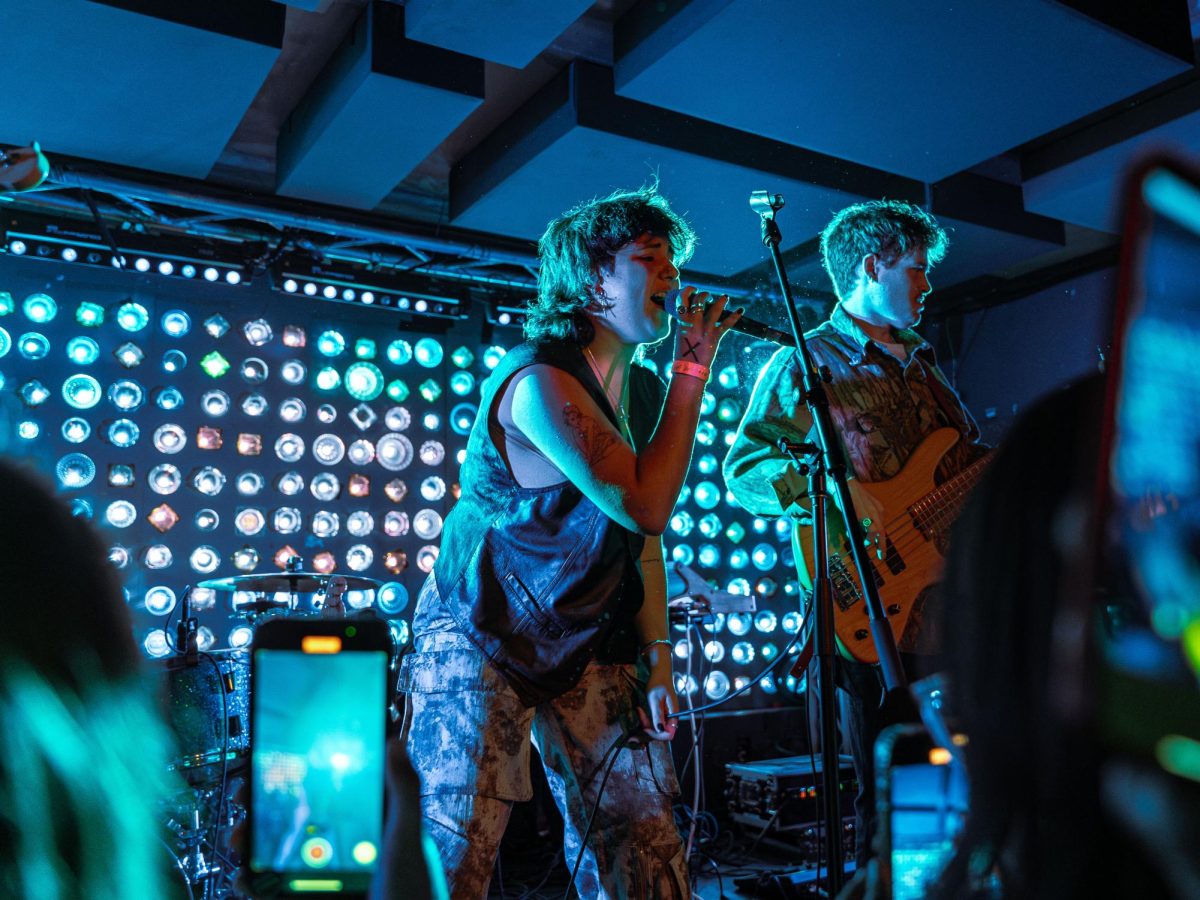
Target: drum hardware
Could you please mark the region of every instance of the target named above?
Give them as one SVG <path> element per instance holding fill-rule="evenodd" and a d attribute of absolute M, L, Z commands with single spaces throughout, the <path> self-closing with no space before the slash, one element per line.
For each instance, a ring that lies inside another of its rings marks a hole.
<path fill-rule="evenodd" d="M 298 571 L 266 574 L 252 574 L 213 579 L 201 582 L 197 586 L 222 591 L 242 591 L 254 593 L 283 593 L 296 594 L 325 592 L 330 582 L 335 579 L 344 579 L 346 590 L 374 590 L 381 586 L 381 581 L 361 576 L 338 575 Z"/>
<path fill-rule="evenodd" d="M 231 900 L 242 896 L 235 888 L 236 869 L 229 857 L 233 830 L 244 817 L 244 809 L 229 799 L 235 790 L 230 786 L 183 789 L 162 805 L 159 815 L 165 829 L 164 843 L 172 855 L 176 871 L 186 885 L 188 896 L 197 900 Z"/>
<path fill-rule="evenodd" d="M 669 620 L 673 624 L 688 624 L 697 620 L 710 619 L 716 614 L 753 613 L 756 609 L 756 599 L 752 596 L 736 595 L 713 587 L 699 574 L 686 565 L 677 562 L 673 568 L 683 582 L 683 592 L 668 601 Z"/>
<path fill-rule="evenodd" d="M 161 661 L 157 673 L 162 711 L 177 745 L 168 766 L 183 779 L 184 788 L 162 807 L 160 816 L 168 849 L 191 897 L 218 900 L 242 897 L 234 886 L 236 867 L 230 856 L 232 831 L 245 815 L 242 807 L 232 801 L 240 778 L 249 761 L 250 672 L 248 650 L 200 651 L 197 645 L 198 623 L 192 612 L 190 585 L 183 593 L 180 605 L 181 621 L 175 632 L 176 655 Z M 300 557 L 292 557 L 285 572 L 231 576 L 200 582 L 197 587 L 256 595 L 253 599 L 234 604 L 234 611 L 252 622 L 267 615 L 344 616 L 343 594 L 347 590 L 377 590 L 382 583 L 372 578 L 303 571 Z M 301 595 L 311 595 L 301 609 Z M 286 594 L 288 599 L 274 599 L 277 594 Z"/>

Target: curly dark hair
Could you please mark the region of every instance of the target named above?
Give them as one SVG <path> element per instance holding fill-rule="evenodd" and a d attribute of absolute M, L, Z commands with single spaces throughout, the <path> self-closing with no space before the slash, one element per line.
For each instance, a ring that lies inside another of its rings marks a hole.
<path fill-rule="evenodd" d="M 586 344 L 593 338 L 592 326 L 585 313 L 601 311 L 607 307 L 604 297 L 597 295 L 594 286 L 602 271 L 611 271 L 613 256 L 622 247 L 646 233 L 662 238 L 670 244 L 675 265 L 682 266 L 692 255 L 695 243 L 695 233 L 684 219 L 672 211 L 666 199 L 653 186 L 631 191 L 621 191 L 580 204 L 549 223 L 539 242 L 540 271 L 538 296 L 528 305 L 524 331 L 526 339 L 554 338 Z"/>
<path fill-rule="evenodd" d="M 919 247 L 925 248 L 931 266 L 944 258 L 949 241 L 948 235 L 933 216 L 912 203 L 890 200 L 877 200 L 856 204 L 839 211 L 821 233 L 820 249 L 824 266 L 832 281 L 836 295 L 844 299 L 854 289 L 858 264 L 867 255 L 876 254 L 889 266 L 907 252 Z"/>

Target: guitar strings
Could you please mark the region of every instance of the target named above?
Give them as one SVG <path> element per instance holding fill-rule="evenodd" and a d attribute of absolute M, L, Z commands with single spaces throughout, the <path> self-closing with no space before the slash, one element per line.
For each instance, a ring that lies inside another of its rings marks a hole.
<path fill-rule="evenodd" d="M 895 554 L 902 557 L 925 544 L 932 543 L 938 533 L 953 524 L 971 486 L 967 481 L 979 474 L 990 460 L 990 453 L 942 484 L 884 524 L 888 543 Z M 853 554 L 849 551 L 840 551 L 833 554 L 844 563 L 848 561 L 853 562 Z M 930 508 L 926 513 L 917 512 L 922 503 Z M 918 521 L 925 525 L 929 535 L 918 526 Z M 888 554 L 886 550 L 884 558 L 877 561 L 886 563 Z M 856 584 L 856 590 L 861 594 L 861 587 Z"/>

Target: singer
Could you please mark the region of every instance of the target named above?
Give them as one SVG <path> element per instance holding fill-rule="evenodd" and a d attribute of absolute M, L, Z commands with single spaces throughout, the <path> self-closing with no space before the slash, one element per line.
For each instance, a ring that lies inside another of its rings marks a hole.
<path fill-rule="evenodd" d="M 888 553 L 887 523 L 904 510 L 885 510 L 861 484 L 894 479 L 923 440 L 937 428 L 953 427 L 962 436 L 939 461 L 938 483 L 958 472 L 986 453 L 974 421 L 937 365 L 931 346 L 911 329 L 920 321 L 930 289 L 929 269 L 944 257 L 948 237 L 932 216 L 914 205 L 893 201 L 871 201 L 839 211 L 822 233 L 820 245 L 824 265 L 839 299 L 829 319 L 806 336 L 815 364 L 828 367 L 832 377 L 826 388 L 833 421 L 845 448 L 853 479 L 848 483 L 855 510 L 880 560 Z M 727 484 L 744 508 L 761 515 L 798 514 L 797 503 L 806 499 L 807 484 L 777 447 L 779 437 L 803 442 L 813 424 L 801 396 L 802 376 L 794 349 L 778 350 L 761 374 L 723 468 Z M 873 748 L 878 732 L 888 724 L 879 714 L 883 686 L 877 668 L 845 657 L 838 660 L 839 697 L 860 787 L 855 804 L 858 823 L 856 856 L 860 868 L 867 862 L 875 823 Z M 932 591 L 912 599 L 914 610 L 897 644 L 909 679 L 937 669 L 920 663 L 939 648 L 931 627 L 937 620 Z M 801 543 L 807 536 L 807 526 L 798 526 Z M 810 688 L 816 676 L 815 664 L 808 672 Z M 811 629 L 812 617 L 805 610 L 805 626 Z"/>
<path fill-rule="evenodd" d="M 702 398 L 718 344 L 738 314 L 720 324 L 726 302 L 688 288 L 676 298 L 675 362 L 669 390 L 639 361 L 641 346 L 668 338 L 673 322 L 664 304 L 693 248 L 694 232 L 654 190 L 641 190 L 586 203 L 553 220 L 540 240 L 539 294 L 529 308 L 523 344 L 511 350 L 486 383 L 461 475 L 462 497 L 447 518 L 439 559 L 421 591 L 413 621 L 415 647 L 402 666 L 408 751 L 422 780 L 423 813 L 455 898 L 484 898 L 513 801 L 530 799 L 529 752 L 536 745 L 564 822 L 567 868 L 579 867 L 574 886 L 582 898 L 690 897 L 687 866 L 671 807 L 677 785 L 668 746 L 676 728 L 662 539 L 689 465 Z"/>

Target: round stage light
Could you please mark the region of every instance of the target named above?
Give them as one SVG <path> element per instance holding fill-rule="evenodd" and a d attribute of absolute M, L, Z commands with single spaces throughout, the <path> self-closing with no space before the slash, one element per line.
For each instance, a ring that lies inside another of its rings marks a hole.
<path fill-rule="evenodd" d="M 136 509 L 130 501 L 118 500 L 109 504 L 105 512 L 105 521 L 114 527 L 125 528 L 133 524 L 137 517 Z"/>
<path fill-rule="evenodd" d="M 177 338 L 186 335 L 190 330 L 192 325 L 190 316 L 184 310 L 174 309 L 166 312 L 161 316 L 160 323 L 162 329 L 167 336 Z"/>
<path fill-rule="evenodd" d="M 398 582 L 389 582 L 382 585 L 378 590 L 376 604 L 383 613 L 390 616 L 399 614 L 407 607 L 409 600 L 409 594 L 404 585 Z"/>
<path fill-rule="evenodd" d="M 149 315 L 147 309 L 140 303 L 129 301 L 118 306 L 114 317 L 119 327 L 125 331 L 132 333 L 140 331 L 146 327 L 149 322 Z"/>
<path fill-rule="evenodd" d="M 374 560 L 374 552 L 371 547 L 365 544 L 354 544 L 346 551 L 346 565 L 351 571 L 360 572 L 367 570 L 372 564 Z"/>
<path fill-rule="evenodd" d="M 320 369 L 317 374 L 315 379 L 316 389 L 323 391 L 330 391 L 336 389 L 339 385 L 341 381 L 341 376 L 337 369 L 331 366 L 327 366 Z"/>
<path fill-rule="evenodd" d="M 294 507 L 279 507 L 272 515 L 272 527 L 275 532 L 282 534 L 294 534 L 302 528 L 302 518 L 298 509 Z"/>
<path fill-rule="evenodd" d="M 383 391 L 385 379 L 381 370 L 373 363 L 362 361 L 354 363 L 347 368 L 344 378 L 345 387 L 350 396 L 359 401 L 368 402 L 378 398 Z"/>
<path fill-rule="evenodd" d="M 346 341 L 343 335 L 339 332 L 335 330 L 326 330 L 319 335 L 316 345 L 318 352 L 322 355 L 330 358 L 335 357 L 343 353 L 346 348 Z"/>
<path fill-rule="evenodd" d="M 120 379 L 111 384 L 107 392 L 107 398 L 112 405 L 122 412 L 133 412 L 142 406 L 145 400 L 145 391 L 139 383 L 130 379 Z"/>
<path fill-rule="evenodd" d="M 64 420 L 61 430 L 64 440 L 76 444 L 81 443 L 89 438 L 91 434 L 91 426 L 87 421 L 80 417 L 72 417 Z"/>
<path fill-rule="evenodd" d="M 249 357 L 242 361 L 239 369 L 241 377 L 247 384 L 254 385 L 263 384 L 269 377 L 269 367 L 265 361 L 256 357 Z"/>
<path fill-rule="evenodd" d="M 298 385 L 303 383 L 306 377 L 307 372 L 307 368 L 301 360 L 291 359 L 283 362 L 280 367 L 280 376 L 284 382 L 293 385 Z"/>
<path fill-rule="evenodd" d="M 182 483 L 182 475 L 177 467 L 168 463 L 163 463 L 153 467 L 148 474 L 147 483 L 152 490 L 161 495 L 169 495 L 178 490 Z"/>
<path fill-rule="evenodd" d="M 705 679 L 705 694 L 712 700 L 719 700 L 725 697 L 729 692 L 731 686 L 728 676 L 724 673 L 720 671 L 712 671 Z"/>
<path fill-rule="evenodd" d="M 434 540 L 442 533 L 443 521 L 442 516 L 432 509 L 423 509 L 416 513 L 412 520 L 412 531 L 423 540 Z"/>
<path fill-rule="evenodd" d="M 186 446 L 187 441 L 186 434 L 180 424 L 168 423 L 157 428 L 153 434 L 152 443 L 159 452 L 166 454 L 175 454 L 181 452 Z"/>
<path fill-rule="evenodd" d="M 49 352 L 51 342 L 43 335 L 36 332 L 25 332 L 18 340 L 18 349 L 22 357 L 31 360 L 43 359 Z"/>
<path fill-rule="evenodd" d="M 309 485 L 310 492 L 314 498 L 323 502 L 329 502 L 337 499 L 340 493 L 340 481 L 335 474 L 328 472 L 322 472 L 314 476 Z"/>
<path fill-rule="evenodd" d="M 327 510 L 319 510 L 312 518 L 311 531 L 317 538 L 330 538 L 336 536 L 340 530 L 340 518 L 337 513 Z"/>
<path fill-rule="evenodd" d="M 506 349 L 497 345 L 493 345 L 486 349 L 483 355 L 483 362 L 485 367 L 490 370 L 494 370 L 496 368 L 507 353 Z"/>
<path fill-rule="evenodd" d="M 375 457 L 375 448 L 371 441 L 364 438 L 353 441 L 346 450 L 346 458 L 353 464 L 359 466 L 363 466 L 371 462 Z"/>
<path fill-rule="evenodd" d="M 166 633 L 163 629 L 154 629 L 149 632 L 143 640 L 143 650 L 152 658 L 161 658 L 167 656 L 172 652 Z"/>
<path fill-rule="evenodd" d="M 85 487 L 93 481 L 96 473 L 96 467 L 94 461 L 83 453 L 71 453 L 64 456 L 57 462 L 55 471 L 58 482 L 62 488 L 69 490 Z"/>
<path fill-rule="evenodd" d="M 469 402 L 456 405 L 451 411 L 450 416 L 451 429 L 457 434 L 464 436 L 469 435 L 478 413 L 477 407 Z"/>
<path fill-rule="evenodd" d="M 140 428 L 132 421 L 126 418 L 122 418 L 112 421 L 107 430 L 107 439 L 113 446 L 124 449 L 133 446 L 140 437 Z"/>
<path fill-rule="evenodd" d="M 374 527 L 374 521 L 372 515 L 368 512 L 364 510 L 358 510 L 351 513 L 347 518 L 347 532 L 351 535 L 357 537 L 365 537 L 373 531 Z"/>
<path fill-rule="evenodd" d="M 162 359 L 162 367 L 165 372 L 172 374 L 181 370 L 186 366 L 187 360 L 186 354 L 176 348 L 165 352 Z"/>
<path fill-rule="evenodd" d="M 409 342 L 403 339 L 396 339 L 389 343 L 385 351 L 388 360 L 393 364 L 398 366 L 408 364 L 413 358 L 413 349 Z"/>
<path fill-rule="evenodd" d="M 89 365 L 95 362 L 100 356 L 100 349 L 98 343 L 90 337 L 79 336 L 71 339 L 66 346 L 66 354 L 69 360 L 77 365 Z M 4 352 L 0 352 L 1 357 Z"/>
<path fill-rule="evenodd" d="M 27 296 L 22 304 L 23 312 L 28 319 L 36 324 L 44 324 L 53 320 L 58 312 L 57 304 L 52 297 L 47 294 L 38 292 Z"/>
<path fill-rule="evenodd" d="M 413 355 L 418 365 L 428 368 L 434 368 L 440 365 L 443 359 L 443 349 L 440 343 L 434 338 L 426 337 L 420 339 L 413 348 Z"/>

